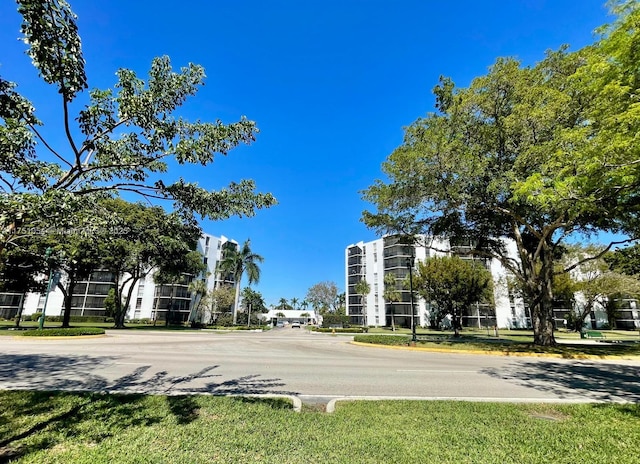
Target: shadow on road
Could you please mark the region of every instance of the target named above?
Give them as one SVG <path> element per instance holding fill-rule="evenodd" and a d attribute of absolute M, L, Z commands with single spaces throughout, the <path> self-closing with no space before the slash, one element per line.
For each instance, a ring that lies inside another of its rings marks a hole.
<path fill-rule="evenodd" d="M 139 366 L 127 374 L 112 380 L 100 375 L 96 371 L 117 362 L 117 357 L 104 356 L 14 355 L 0 355 L 0 389 L 29 390 L 10 402 L 0 394 L 0 464 L 55 445 L 45 438 L 40 438 L 41 432 L 52 428 L 60 431 L 65 436 L 72 436 L 82 430 L 83 423 L 96 420 L 103 425 L 98 431 L 92 432 L 92 441 L 97 442 L 109 437 L 122 427 L 150 425 L 162 420 L 162 416 L 149 413 L 148 397 L 140 393 L 167 394 L 163 400 L 178 424 L 187 424 L 197 419 L 199 407 L 195 397 L 186 395 L 192 393 L 219 395 L 284 395 L 297 393 L 281 389 L 285 384 L 276 378 L 264 378 L 259 375 L 249 375 L 227 380 L 218 379 L 222 375 L 212 373 L 220 366 L 212 365 L 185 376 L 172 375 L 165 371 L 150 373 L 151 365 Z M 235 401 L 265 403 L 276 410 L 291 406 L 281 399 L 265 398 L 239 398 Z M 4 427 L 14 421 L 20 423 L 20 417 L 41 417 L 28 427 Z M 130 393 L 125 395 L 114 394 L 84 393 L 70 397 L 59 391 L 104 392 Z"/>
<path fill-rule="evenodd" d="M 118 357 L 106 356 L 93 356 L 81 355 L 77 356 L 43 355 L 6 355 L 0 355 L 0 387 L 14 389 L 47 390 L 106 391 L 166 394 L 175 394 L 195 392 L 205 394 L 245 394 L 249 395 L 266 394 L 297 394 L 294 392 L 282 390 L 285 385 L 279 378 L 265 378 L 256 374 L 216 382 L 214 379 L 222 375 L 212 373 L 219 365 L 211 365 L 186 376 L 172 375 L 166 371 L 150 372 L 152 365 L 143 365 L 134 369 L 129 373 L 118 378 L 111 380 L 97 373 L 98 369 L 107 367 L 117 361 Z"/>
<path fill-rule="evenodd" d="M 640 401 L 640 368 L 636 366 L 586 362 L 563 363 L 538 361 L 532 362 L 523 361 L 514 363 L 507 369 L 487 369 L 480 371 L 487 375 L 540 391 L 553 394 L 561 398 L 581 396 L 598 401 L 629 401 L 636 402 Z"/>

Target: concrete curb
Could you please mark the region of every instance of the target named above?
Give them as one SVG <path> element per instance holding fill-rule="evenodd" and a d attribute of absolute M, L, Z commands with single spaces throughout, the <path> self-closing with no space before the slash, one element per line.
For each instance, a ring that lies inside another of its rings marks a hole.
<path fill-rule="evenodd" d="M 331 413 L 335 412 L 336 403 L 350 401 L 449 401 L 472 402 L 506 403 L 539 404 L 588 404 L 605 403 L 628 404 L 635 404 L 634 402 L 623 400 L 606 401 L 584 398 L 562 399 L 557 399 L 551 398 L 547 399 L 539 398 L 496 398 L 474 397 L 413 397 L 391 396 L 346 396 L 344 397 L 331 399 L 326 406 L 326 412 Z"/>
<path fill-rule="evenodd" d="M 461 354 L 469 354 L 512 357 L 539 357 L 561 359 L 594 360 L 640 360 L 640 356 L 636 355 L 624 355 L 620 356 L 606 355 L 599 356 L 597 355 L 567 355 L 552 353 L 516 352 L 473 350 L 438 348 L 400 346 L 375 344 L 351 341 L 349 343 L 354 345 L 378 348 L 415 351 L 444 353 Z"/>

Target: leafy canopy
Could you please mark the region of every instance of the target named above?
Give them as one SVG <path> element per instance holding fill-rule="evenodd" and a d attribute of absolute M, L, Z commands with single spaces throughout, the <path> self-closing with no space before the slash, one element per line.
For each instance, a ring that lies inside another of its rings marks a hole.
<path fill-rule="evenodd" d="M 562 255 L 565 238 L 575 233 L 590 234 L 605 231 L 637 235 L 640 206 L 640 146 L 636 137 L 640 130 L 640 80 L 637 69 L 640 46 L 640 5 L 635 1 L 614 4 L 619 17 L 615 23 L 601 30 L 602 37 L 594 44 L 572 53 L 565 47 L 547 54 L 544 60 L 533 66 L 523 66 L 515 59 L 499 58 L 486 75 L 474 79 L 468 88 L 457 88 L 449 78 L 442 78 L 435 88 L 436 110 L 417 120 L 406 129 L 404 141 L 383 164 L 382 169 L 387 179 L 378 181 L 363 193 L 364 199 L 375 206 L 376 212 L 363 211 L 363 221 L 378 232 L 462 237 L 476 244 L 474 254 L 498 259 L 521 284 L 532 308 L 535 343 L 553 344 L 552 284 L 556 260 Z M 510 251 L 504 238 L 514 242 L 515 253 Z"/>
<path fill-rule="evenodd" d="M 250 144 L 258 131 L 255 123 L 244 118 L 234 123 L 186 121 L 177 111 L 204 84 L 205 74 L 201 66 L 189 64 L 178 71 L 173 70 L 168 57 L 154 58 L 146 81 L 139 77 L 132 70 L 120 69 L 113 89 L 94 89 L 79 103 L 88 85 L 75 15 L 65 0 L 18 0 L 18 9 L 24 19 L 21 29 L 28 54 L 42 79 L 57 88 L 61 98 L 61 115 L 66 143 L 63 147 L 53 146 L 47 139 L 30 101 L 17 91 L 17 85 L 0 77 L 0 221 L 3 236 L 1 247 L 10 239 L 6 231 L 20 222 L 27 215 L 55 220 L 56 216 L 67 217 L 80 207 L 77 203 L 88 195 L 132 192 L 146 198 L 172 201 L 175 209 L 185 216 L 198 215 L 216 220 L 236 216 L 252 216 L 256 209 L 268 207 L 277 203 L 271 194 L 256 193 L 253 180 L 243 180 L 216 191 L 210 191 L 182 178 L 170 183 L 165 180 L 169 160 L 206 166 L 212 163 L 216 154 L 225 155 L 238 144 Z M 72 104 L 82 106 L 74 119 Z"/>

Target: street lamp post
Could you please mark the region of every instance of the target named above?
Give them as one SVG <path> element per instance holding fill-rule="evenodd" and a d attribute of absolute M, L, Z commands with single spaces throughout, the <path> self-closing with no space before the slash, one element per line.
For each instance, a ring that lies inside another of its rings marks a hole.
<path fill-rule="evenodd" d="M 416 329 L 416 319 L 414 305 L 413 289 L 412 280 L 412 269 L 414 265 L 415 259 L 412 247 L 410 258 L 407 258 L 407 265 L 409 272 L 410 297 L 410 305 L 412 321 L 412 342 L 415 343 L 417 342 Z"/>

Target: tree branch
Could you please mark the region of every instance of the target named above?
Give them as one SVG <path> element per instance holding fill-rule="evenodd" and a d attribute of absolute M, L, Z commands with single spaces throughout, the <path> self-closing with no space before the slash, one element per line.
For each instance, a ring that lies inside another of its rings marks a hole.
<path fill-rule="evenodd" d="M 68 165 L 71 168 L 73 168 L 73 165 L 63 157 L 54 149 L 53 149 L 39 132 L 35 127 L 33 124 L 29 124 L 30 129 L 35 133 L 38 138 L 49 151 L 64 163 Z"/>
<path fill-rule="evenodd" d="M 608 244 L 602 251 L 593 256 L 585 258 L 569 266 L 558 272 L 554 272 L 554 275 L 556 275 L 568 272 L 587 262 L 599 259 L 605 254 L 615 245 L 627 243 L 638 240 L 639 238 L 635 237 L 619 241 L 613 241 Z"/>

